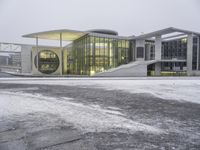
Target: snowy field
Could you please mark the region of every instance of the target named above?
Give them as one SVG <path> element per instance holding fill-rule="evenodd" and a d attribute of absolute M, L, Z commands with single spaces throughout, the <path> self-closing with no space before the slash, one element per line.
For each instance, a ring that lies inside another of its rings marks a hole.
<path fill-rule="evenodd" d="M 62 149 L 70 150 L 77 149 L 103 149 L 107 150 L 116 149 L 200 149 L 200 78 L 182 77 L 184 78 L 66 78 L 0 78 L 0 150 L 9 150 L 14 149 L 18 150 L 29 149 L 47 149 L 45 150 Z"/>
<path fill-rule="evenodd" d="M 82 87 L 87 86 L 91 86 L 94 88 L 102 88 L 108 90 L 121 90 L 132 93 L 148 93 L 160 98 L 167 99 L 177 100 L 181 101 L 183 100 L 196 103 L 200 103 L 200 97 L 199 99 L 200 93 L 200 77 L 184 77 L 180 78 L 176 77 L 161 77 L 157 78 L 152 78 L 99 78 L 94 78 L 90 79 L 86 78 L 73 78 L 67 79 L 59 78 L 61 79 L 55 78 L 39 78 L 41 79 L 35 78 L 28 78 L 24 79 L 16 78 L 9 79 L 9 78 L 0 79 L 0 83 L 6 83 L 29 84 L 38 84 L 55 85 L 74 86 L 78 86 Z"/>

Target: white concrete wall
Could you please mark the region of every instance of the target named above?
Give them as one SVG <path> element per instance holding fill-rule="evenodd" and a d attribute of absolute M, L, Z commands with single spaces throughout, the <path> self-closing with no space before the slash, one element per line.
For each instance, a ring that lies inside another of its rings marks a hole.
<path fill-rule="evenodd" d="M 161 72 L 161 63 L 159 62 L 157 63 L 155 63 L 155 74 L 156 76 L 160 76 Z"/>
<path fill-rule="evenodd" d="M 31 62 L 31 58 L 32 60 L 31 56 L 32 46 L 26 45 L 22 45 L 21 48 L 21 61 L 22 73 L 31 73 L 31 64 L 32 66 Z"/>
<path fill-rule="evenodd" d="M 161 36 L 156 36 L 155 39 L 155 60 L 161 60 L 161 56 L 162 44 L 162 40 Z"/>
<path fill-rule="evenodd" d="M 188 34 L 187 41 L 187 74 L 188 76 L 192 75 L 192 60 L 193 46 L 193 36 L 191 33 L 189 36 Z"/>
<path fill-rule="evenodd" d="M 135 41 L 131 41 L 132 43 L 132 47 L 133 45 L 132 50 L 132 61 L 136 61 L 136 42 Z"/>
<path fill-rule="evenodd" d="M 150 55 L 151 45 L 148 45 L 145 50 L 145 60 L 150 60 Z"/>

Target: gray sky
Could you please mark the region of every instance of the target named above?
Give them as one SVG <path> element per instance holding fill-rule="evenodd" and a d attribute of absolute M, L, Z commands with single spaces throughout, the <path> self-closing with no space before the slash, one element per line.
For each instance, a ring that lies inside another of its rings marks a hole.
<path fill-rule="evenodd" d="M 128 36 L 141 34 L 141 32 L 145 33 L 172 26 L 175 27 L 200 32 L 200 0 L 0 0 L 0 42 L 34 43 L 36 41 L 33 40 L 22 38 L 21 35 L 35 32 L 58 29 L 63 29 L 86 30 L 100 28 L 112 29 L 118 31 L 120 35 Z"/>

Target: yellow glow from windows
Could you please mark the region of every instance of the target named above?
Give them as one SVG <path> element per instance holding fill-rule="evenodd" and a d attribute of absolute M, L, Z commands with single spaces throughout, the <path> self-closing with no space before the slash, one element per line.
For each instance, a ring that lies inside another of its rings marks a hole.
<path fill-rule="evenodd" d="M 39 56 L 41 56 L 39 57 L 45 59 L 52 58 L 56 58 L 56 54 L 51 53 L 47 52 L 40 52 Z"/>
<path fill-rule="evenodd" d="M 107 47 L 109 45 L 106 43 L 95 43 L 95 46 L 98 47 L 105 47 L 103 46 Z"/>
<path fill-rule="evenodd" d="M 105 71 L 104 70 L 104 68 L 101 68 L 101 72 Z"/>
<path fill-rule="evenodd" d="M 93 71 L 92 69 L 90 72 L 90 75 L 94 75 L 95 73 L 94 69 Z"/>
<path fill-rule="evenodd" d="M 72 41 L 77 39 L 85 35 L 86 34 L 88 33 L 84 32 L 78 31 L 69 30 L 65 29 L 67 30 L 58 30 L 48 31 L 37 33 L 30 34 L 26 35 L 23 36 L 25 37 L 29 37 L 34 38 L 38 37 L 40 39 L 57 40 L 60 40 L 60 33 L 62 33 L 62 40 L 67 41 Z"/>
<path fill-rule="evenodd" d="M 41 52 L 40 54 L 40 58 L 42 58 L 46 59 L 47 57 L 46 53 Z"/>
<path fill-rule="evenodd" d="M 185 38 L 181 39 L 182 44 L 183 43 L 186 43 L 188 41 L 186 40 L 188 39 Z"/>

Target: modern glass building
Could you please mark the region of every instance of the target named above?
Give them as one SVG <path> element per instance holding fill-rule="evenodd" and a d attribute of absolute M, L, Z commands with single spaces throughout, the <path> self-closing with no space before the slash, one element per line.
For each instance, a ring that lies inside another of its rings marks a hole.
<path fill-rule="evenodd" d="M 118 36 L 117 32 L 110 30 L 92 30 L 84 32 L 73 31 L 59 31 L 60 38 L 66 37 L 67 40 L 71 41 L 71 43 L 63 47 L 53 48 L 43 48 L 42 50 L 38 44 L 32 51 L 33 55 L 34 64 L 33 68 L 37 68 L 40 73 L 47 74 L 51 74 L 56 72 L 56 70 L 60 69 L 62 75 L 85 75 L 90 76 L 100 72 L 103 72 L 110 69 L 115 68 L 123 64 L 126 64 L 132 61 L 132 55 L 130 47 L 131 46 L 129 38 L 127 37 Z M 43 33 L 39 33 L 39 38 L 51 38 L 52 35 L 48 35 L 48 31 Z M 59 32 L 57 30 L 56 33 L 53 33 L 53 36 Z M 71 34 L 71 37 L 70 37 L 66 34 Z M 34 36 L 32 35 L 25 35 L 28 36 Z M 33 54 L 36 52 L 38 54 Z M 73 37 L 78 36 L 75 38 Z"/>
<path fill-rule="evenodd" d="M 118 35 L 116 31 L 102 29 L 83 31 L 68 30 L 66 29 L 41 32 L 25 35 L 23 37 L 36 39 L 36 45 L 28 48 L 24 48 L 23 52 L 21 56 L 23 60 L 21 65 L 31 70 L 31 74 L 43 76 L 48 75 L 58 75 L 65 76 L 69 75 L 88 76 L 129 76 L 127 77 L 135 76 L 139 76 L 182 75 L 200 75 L 200 33 L 171 27 L 165 29 L 137 36 L 131 36 L 127 37 Z M 60 45 L 57 47 L 43 46 L 38 45 L 39 39 L 56 40 L 60 41 Z M 63 45 L 64 40 L 70 42 L 68 45 Z"/>
<path fill-rule="evenodd" d="M 114 36 L 112 36 L 108 37 L 103 35 L 91 33 L 92 34 L 86 35 L 76 40 L 71 44 L 70 45 L 65 47 L 63 51 L 63 74 L 89 75 L 94 75 L 95 73 L 102 72 L 109 69 L 114 68 L 123 64 L 127 64 L 131 61 L 130 48 L 129 40 L 128 40 L 124 38 L 118 38 Z"/>

